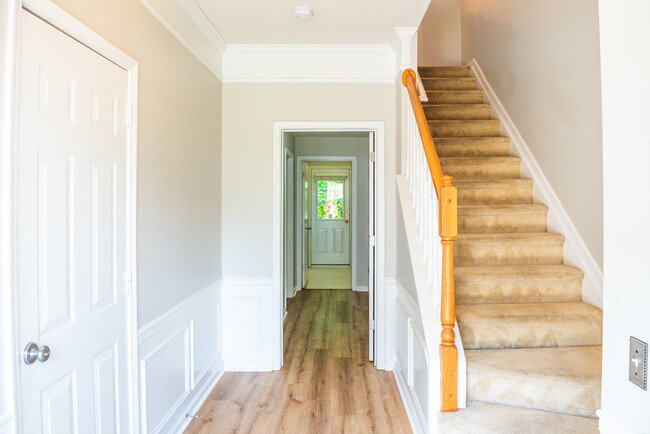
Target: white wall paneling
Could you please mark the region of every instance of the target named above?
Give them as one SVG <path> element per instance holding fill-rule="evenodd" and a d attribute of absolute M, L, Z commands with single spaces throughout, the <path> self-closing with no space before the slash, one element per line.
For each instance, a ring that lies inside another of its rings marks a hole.
<path fill-rule="evenodd" d="M 584 271 L 585 275 L 583 282 L 583 301 L 602 308 L 603 304 L 603 271 L 587 246 L 568 213 L 545 175 L 526 142 L 488 81 L 476 59 L 472 59 L 468 65 L 472 73 L 477 79 L 478 86 L 482 89 L 497 118 L 501 120 L 501 127 L 504 135 L 511 139 L 511 151 L 521 158 L 521 169 L 522 175 L 532 178 L 534 182 L 534 201 L 548 205 L 548 230 L 560 232 L 565 236 L 564 253 L 565 264 L 576 266 Z"/>
<path fill-rule="evenodd" d="M 239 279 L 228 278 L 223 281 L 223 322 L 224 366 L 227 371 L 268 371 L 276 368 L 276 361 L 273 357 L 273 352 L 276 336 L 273 317 L 277 314 L 281 326 L 284 318 L 282 306 L 283 293 L 281 284 L 275 285 L 272 279 L 255 278 Z M 275 299 L 275 290 L 279 290 L 279 296 Z"/>
<path fill-rule="evenodd" d="M 140 374 L 140 432 L 181 432 L 191 420 L 185 416 L 196 412 L 223 373 L 221 334 L 221 282 L 214 282 L 140 329 L 138 338 Z"/>
<path fill-rule="evenodd" d="M 394 375 L 413 430 L 417 433 L 424 433 L 428 432 L 429 421 L 427 416 L 429 412 L 430 379 L 429 375 L 430 365 L 427 353 L 427 345 L 422 333 L 422 324 L 418 304 L 398 280 L 395 285 L 397 290 L 396 315 L 397 345 Z"/>

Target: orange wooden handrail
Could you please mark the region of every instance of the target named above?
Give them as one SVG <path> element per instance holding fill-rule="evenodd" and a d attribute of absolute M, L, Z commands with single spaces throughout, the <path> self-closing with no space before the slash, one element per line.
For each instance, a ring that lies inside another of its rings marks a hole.
<path fill-rule="evenodd" d="M 441 167 L 416 86 L 416 73 L 411 69 L 406 69 L 402 76 L 402 83 L 407 88 L 432 179 L 435 187 L 439 203 L 439 234 L 441 238 L 442 250 L 441 320 L 442 330 L 439 351 L 441 362 L 441 412 L 457 411 L 457 390 L 458 356 L 455 344 L 455 334 L 453 330 L 455 322 L 455 304 L 453 247 L 457 233 L 457 189 L 452 183 L 452 176 L 444 175 Z"/>
<path fill-rule="evenodd" d="M 416 73 L 411 69 L 406 69 L 402 75 L 402 83 L 407 89 L 413 110 L 429 168 L 434 184 L 437 196 L 440 198 L 440 189 L 442 185 L 442 180 L 443 174 L 439 159 L 434 146 L 428 123 L 423 108 L 420 101 L 416 85 Z"/>

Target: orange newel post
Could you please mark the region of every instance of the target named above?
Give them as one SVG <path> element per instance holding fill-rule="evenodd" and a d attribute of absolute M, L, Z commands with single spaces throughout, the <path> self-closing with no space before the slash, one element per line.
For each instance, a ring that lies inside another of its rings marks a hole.
<path fill-rule="evenodd" d="M 445 175 L 442 179 L 439 207 L 439 230 L 442 246 L 442 282 L 441 305 L 441 320 L 442 326 L 440 351 L 441 365 L 441 412 L 457 411 L 457 391 L 458 357 L 454 331 L 455 317 L 454 273 L 453 256 L 453 247 L 457 231 L 457 188 L 451 184 L 452 176 Z"/>

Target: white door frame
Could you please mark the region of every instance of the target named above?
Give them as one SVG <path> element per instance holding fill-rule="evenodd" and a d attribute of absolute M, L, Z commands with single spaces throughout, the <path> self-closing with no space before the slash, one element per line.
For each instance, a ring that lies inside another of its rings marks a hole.
<path fill-rule="evenodd" d="M 9 90 L 2 102 L 3 109 L 10 108 L 3 118 L 2 153 L 2 229 L 2 276 L 3 314 L 8 313 L 2 324 L 3 340 L 13 341 L 11 348 L 13 399 L 14 412 L 7 426 L 14 426 L 17 433 L 21 433 L 20 382 L 17 363 L 21 362 L 22 342 L 18 341 L 19 328 L 14 256 L 16 252 L 15 214 L 16 210 L 16 163 L 17 131 L 18 81 L 20 64 L 21 34 L 21 16 L 24 8 L 122 68 L 128 73 L 128 104 L 131 109 L 131 125 L 128 129 L 126 169 L 127 175 L 126 208 L 126 263 L 130 271 L 131 291 L 127 301 L 127 356 L 129 370 L 127 374 L 129 387 L 128 393 L 131 432 L 137 433 L 139 428 L 138 419 L 137 315 L 137 262 L 136 225 L 137 119 L 138 62 L 133 59 L 49 0 L 9 0 L 13 35 L 10 39 L 7 67 L 3 88 Z M 5 427 L 0 419 L 0 428 Z M 10 303 L 4 304 L 6 298 Z"/>
<path fill-rule="evenodd" d="M 350 230 L 351 244 L 350 255 L 351 277 L 351 285 L 353 290 L 357 291 L 357 280 L 356 276 L 357 262 L 357 258 L 356 254 L 357 250 L 357 227 L 357 156 L 297 156 L 297 162 L 298 166 L 302 171 L 303 163 L 316 162 L 351 162 L 351 191 L 352 197 L 351 206 L 352 224 Z M 301 185 L 301 194 L 295 196 L 298 200 L 295 213 L 296 223 L 296 232 L 301 238 L 296 246 L 297 255 L 296 256 L 300 258 L 299 267 L 297 267 L 297 272 L 301 282 L 303 281 L 302 270 L 304 259 L 302 240 L 305 234 L 303 222 L 304 204 L 304 186 Z"/>
<path fill-rule="evenodd" d="M 285 167 L 289 162 L 293 165 L 290 174 L 285 173 L 284 182 L 284 193 L 287 193 L 289 199 L 283 203 L 289 221 L 287 226 L 291 229 L 291 233 L 295 233 L 291 227 L 295 217 L 294 203 L 295 191 L 295 172 L 294 153 L 286 147 L 284 151 L 285 162 Z M 295 260 L 295 239 L 289 236 L 286 240 L 287 251 L 284 257 L 285 264 L 284 267 L 286 268 L 284 276 L 292 276 L 291 280 L 294 282 L 290 287 L 286 287 L 286 282 L 283 282 L 283 287 L 285 292 L 283 305 L 284 317 L 286 317 L 286 299 L 295 296 L 295 280 L 296 273 L 294 272 Z"/>
<path fill-rule="evenodd" d="M 272 162 L 273 190 L 272 222 L 273 228 L 272 246 L 273 260 L 272 314 L 268 326 L 272 331 L 272 369 L 277 370 L 281 369 L 283 362 L 283 330 L 282 293 L 283 217 L 283 169 L 284 165 L 283 138 L 285 132 L 302 132 L 306 131 L 317 132 L 374 132 L 376 145 L 375 152 L 376 170 L 375 174 L 376 244 L 376 260 L 375 273 L 376 277 L 375 295 L 377 316 L 375 329 L 385 326 L 385 319 L 383 314 L 386 310 L 385 271 L 385 246 L 386 240 L 385 213 L 385 123 L 380 121 L 278 121 L 273 123 L 273 158 Z M 382 333 L 376 333 L 377 339 L 375 355 L 383 355 L 385 344 Z M 375 357 L 375 363 L 378 369 L 384 369 L 384 357 Z"/>

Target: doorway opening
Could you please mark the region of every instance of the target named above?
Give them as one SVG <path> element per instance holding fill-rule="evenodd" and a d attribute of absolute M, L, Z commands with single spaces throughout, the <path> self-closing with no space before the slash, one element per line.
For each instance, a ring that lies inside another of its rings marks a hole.
<path fill-rule="evenodd" d="M 277 190 L 282 193 L 275 211 L 274 251 L 279 254 L 274 265 L 274 279 L 281 323 L 277 323 L 278 338 L 283 336 L 284 318 L 291 324 L 288 333 L 298 326 L 291 309 L 313 309 L 313 304 L 307 297 L 319 298 L 319 308 L 337 305 L 337 309 L 329 312 L 313 312 L 310 318 L 321 317 L 325 323 L 329 317 L 336 314 L 338 335 L 342 335 L 347 320 L 349 338 L 363 336 L 362 343 L 357 349 L 357 355 L 363 353 L 366 361 L 376 361 L 377 335 L 377 306 L 383 310 L 384 287 L 382 279 L 376 279 L 376 271 L 383 272 L 384 251 L 375 241 L 383 238 L 383 212 L 381 217 L 377 205 L 383 206 L 383 168 L 378 168 L 376 155 L 379 147 L 383 152 L 383 122 L 360 122 L 328 123 L 291 123 L 276 123 L 275 154 L 281 164 L 276 163 L 274 168 L 283 170 L 274 177 Z M 278 339 L 276 369 L 280 369 L 286 350 L 283 340 Z M 338 295 L 313 295 L 316 291 L 337 292 Z M 332 337 L 323 336 L 322 340 L 332 342 Z"/>

